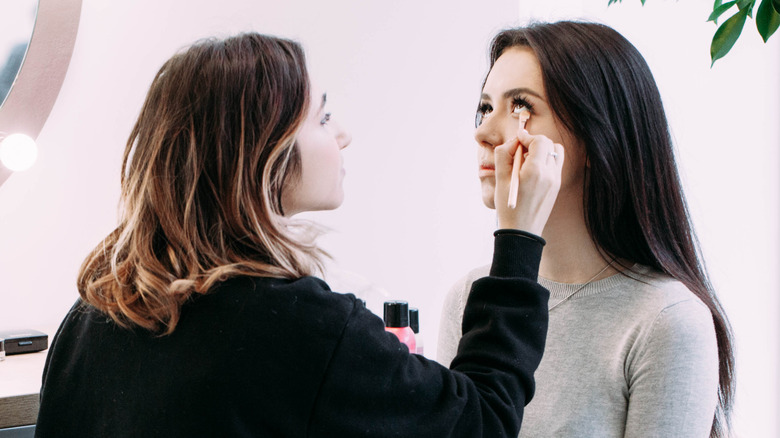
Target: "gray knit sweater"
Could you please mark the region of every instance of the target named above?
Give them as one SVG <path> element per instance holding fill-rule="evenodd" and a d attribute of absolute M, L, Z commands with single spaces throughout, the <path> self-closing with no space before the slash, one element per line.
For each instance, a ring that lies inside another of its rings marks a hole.
<path fill-rule="evenodd" d="M 678 281 L 637 264 L 630 273 L 615 275 L 590 284 L 573 297 L 550 312 L 548 337 L 544 356 L 536 374 L 536 395 L 526 409 L 520 437 L 708 437 L 717 403 L 718 373 L 718 352 L 711 314 L 702 302 Z M 438 361 L 447 366 L 455 355 L 461 334 L 461 320 L 466 299 L 473 281 L 487 273 L 488 267 L 476 269 L 454 285 L 444 304 L 439 337 Z M 540 278 L 538 282 L 551 292 L 550 307 L 580 286 L 559 283 Z"/>

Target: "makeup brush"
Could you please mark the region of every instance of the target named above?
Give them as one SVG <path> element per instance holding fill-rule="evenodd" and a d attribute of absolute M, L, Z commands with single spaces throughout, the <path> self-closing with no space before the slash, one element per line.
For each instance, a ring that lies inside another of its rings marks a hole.
<path fill-rule="evenodd" d="M 510 183 L 508 202 L 508 208 L 515 209 L 517 200 L 519 180 L 519 173 L 523 158 L 523 146 L 519 144 L 515 154 Z M 518 115 L 519 121 L 519 128 L 521 131 L 525 129 L 526 121 L 530 118 L 531 114 L 527 107 L 524 106 L 519 109 Z"/>

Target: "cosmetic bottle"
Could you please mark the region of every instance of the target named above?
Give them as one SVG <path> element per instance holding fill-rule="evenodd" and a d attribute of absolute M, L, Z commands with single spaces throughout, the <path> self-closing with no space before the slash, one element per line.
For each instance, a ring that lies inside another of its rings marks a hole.
<path fill-rule="evenodd" d="M 409 308 L 409 323 L 410 327 L 415 335 L 416 349 L 416 354 L 420 355 L 424 355 L 424 344 L 422 336 L 419 333 L 419 310 L 416 308 Z"/>
<path fill-rule="evenodd" d="M 416 353 L 416 346 L 415 335 L 409 325 L 409 312 L 408 303 L 404 301 L 389 301 L 384 303 L 384 319 L 386 331 L 394 333 L 402 343 L 406 345 L 411 353 Z"/>

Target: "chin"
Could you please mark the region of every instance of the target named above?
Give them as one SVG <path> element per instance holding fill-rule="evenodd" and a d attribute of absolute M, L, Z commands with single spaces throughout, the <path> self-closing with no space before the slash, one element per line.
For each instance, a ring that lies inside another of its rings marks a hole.
<path fill-rule="evenodd" d="M 329 203 L 325 205 L 320 209 L 322 210 L 335 210 L 339 208 L 340 208 L 343 203 L 344 199 L 343 195 L 335 199 L 334 199 Z"/>
<path fill-rule="evenodd" d="M 342 204 L 342 202 L 333 202 L 331 203 L 325 204 L 321 204 L 309 210 L 310 211 L 332 211 L 338 209 Z"/>
<path fill-rule="evenodd" d="M 482 199 L 483 203 L 487 208 L 491 209 L 495 209 L 495 188 L 490 185 L 484 185 L 483 183 L 482 190 Z"/>

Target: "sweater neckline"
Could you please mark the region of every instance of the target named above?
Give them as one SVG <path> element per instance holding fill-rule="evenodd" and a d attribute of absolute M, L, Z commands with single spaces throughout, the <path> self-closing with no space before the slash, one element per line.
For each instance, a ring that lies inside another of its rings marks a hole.
<path fill-rule="evenodd" d="M 618 286 L 627 282 L 635 280 L 632 274 L 642 276 L 646 275 L 650 272 L 648 268 L 637 263 L 625 270 L 614 274 L 608 277 L 592 282 L 583 288 L 586 283 L 566 283 L 558 282 L 541 277 L 538 277 L 538 282 L 544 287 L 549 290 L 551 299 L 564 299 L 577 289 L 582 288 L 576 295 L 580 297 L 594 295 L 611 290 Z"/>

